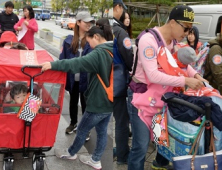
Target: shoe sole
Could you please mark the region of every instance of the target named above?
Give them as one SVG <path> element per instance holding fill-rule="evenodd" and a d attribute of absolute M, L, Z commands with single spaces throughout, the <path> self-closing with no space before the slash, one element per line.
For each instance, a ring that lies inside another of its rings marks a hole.
<path fill-rule="evenodd" d="M 67 134 L 72 134 L 74 131 L 75 130 L 68 132 L 64 132 Z"/>
<path fill-rule="evenodd" d="M 67 158 L 56 155 L 56 157 L 64 160 L 72 160 L 72 161 L 77 159 L 77 155 L 75 158 L 71 159 L 67 159 Z"/>
<path fill-rule="evenodd" d="M 168 170 L 166 168 L 156 167 L 155 168 L 152 164 L 151 168 L 155 170 Z"/>
<path fill-rule="evenodd" d="M 102 167 L 100 168 L 99 169 L 94 167 L 89 164 L 82 161 L 80 160 L 82 159 L 79 159 L 80 161 L 86 165 L 87 165 L 95 169 L 96 170 L 102 170 Z"/>
<path fill-rule="evenodd" d="M 91 138 L 86 138 L 85 142 L 88 142 L 90 139 Z"/>

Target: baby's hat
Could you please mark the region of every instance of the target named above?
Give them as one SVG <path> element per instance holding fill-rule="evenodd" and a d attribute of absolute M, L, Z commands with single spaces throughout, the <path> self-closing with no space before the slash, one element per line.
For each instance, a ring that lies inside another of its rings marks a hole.
<path fill-rule="evenodd" d="M 197 59 L 196 53 L 194 49 L 192 47 L 187 46 L 180 48 L 177 52 L 177 57 L 179 61 L 185 65 L 187 65 L 191 63 L 196 61 Z"/>

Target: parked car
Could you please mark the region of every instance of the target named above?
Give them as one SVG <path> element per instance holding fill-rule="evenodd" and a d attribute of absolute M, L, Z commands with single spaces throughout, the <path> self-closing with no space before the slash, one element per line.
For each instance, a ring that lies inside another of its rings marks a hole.
<path fill-rule="evenodd" d="M 57 25 L 61 26 L 61 23 L 64 22 L 64 21 L 70 19 L 68 18 L 61 18 L 57 20 L 55 20 L 55 25 Z"/>
<path fill-rule="evenodd" d="M 62 22 L 61 23 L 61 28 L 66 28 L 72 30 L 74 29 L 76 22 L 76 20 L 74 19 L 69 19 L 67 20 L 66 20 Z"/>
<path fill-rule="evenodd" d="M 210 40 L 210 39 L 214 39 L 221 31 L 222 12 L 222 4 L 210 4 L 206 5 L 193 5 L 189 6 L 194 10 L 195 15 L 194 20 L 196 22 L 200 22 L 201 24 L 202 25 L 197 25 L 193 24 L 198 28 L 199 32 L 199 40 L 204 43 Z"/>

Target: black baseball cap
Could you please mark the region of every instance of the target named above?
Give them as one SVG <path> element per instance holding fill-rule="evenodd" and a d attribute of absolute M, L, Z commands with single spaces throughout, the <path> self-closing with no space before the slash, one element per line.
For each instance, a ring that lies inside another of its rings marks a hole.
<path fill-rule="evenodd" d="M 122 5 L 125 10 L 127 10 L 127 8 L 123 2 L 122 0 L 113 0 L 113 5 L 120 4 Z"/>
<path fill-rule="evenodd" d="M 202 24 L 198 22 L 194 22 L 194 12 L 192 8 L 188 6 L 184 5 L 178 5 L 174 7 L 170 13 L 169 18 L 169 20 L 172 20 L 173 19 L 177 21 L 189 23 L 196 24 Z"/>

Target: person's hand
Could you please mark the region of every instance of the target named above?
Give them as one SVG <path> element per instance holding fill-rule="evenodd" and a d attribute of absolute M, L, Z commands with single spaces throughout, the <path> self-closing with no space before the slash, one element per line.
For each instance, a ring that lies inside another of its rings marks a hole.
<path fill-rule="evenodd" d="M 17 30 L 20 31 L 22 30 L 22 27 L 18 27 Z"/>
<path fill-rule="evenodd" d="M 24 23 L 27 27 L 29 24 L 29 22 L 25 20 Z"/>
<path fill-rule="evenodd" d="M 185 84 L 189 87 L 194 90 L 198 90 L 202 88 L 203 86 L 204 88 L 204 85 L 202 81 L 197 79 L 198 78 L 185 77 Z"/>
<path fill-rule="evenodd" d="M 41 71 L 43 72 L 47 70 L 51 69 L 51 63 L 50 62 L 46 62 L 41 64 L 42 68 Z"/>
<path fill-rule="evenodd" d="M 199 80 L 203 82 L 205 82 L 209 84 L 209 81 L 205 79 L 197 73 L 197 75 L 196 73 L 194 77 Z"/>

